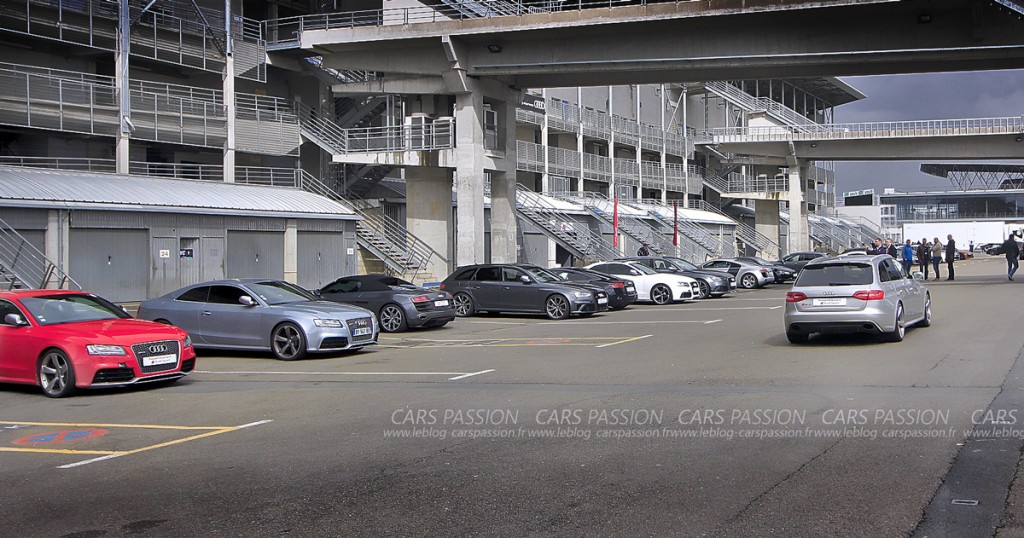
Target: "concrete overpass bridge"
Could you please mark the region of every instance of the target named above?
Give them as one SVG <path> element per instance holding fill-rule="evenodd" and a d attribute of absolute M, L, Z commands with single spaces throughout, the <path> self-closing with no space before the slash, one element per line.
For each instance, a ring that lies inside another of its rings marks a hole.
<path fill-rule="evenodd" d="M 303 57 L 316 56 L 327 70 L 373 72 L 373 76 L 332 84 L 334 93 L 454 95 L 454 149 L 389 153 L 361 157 L 329 149 L 336 161 L 378 163 L 404 167 L 410 195 L 425 203 L 409 204 L 410 228 L 433 241 L 445 242 L 453 225 L 440 208 L 454 182 L 457 197 L 456 264 L 476 263 L 484 258 L 483 176 L 490 174 L 492 219 L 492 259 L 515 260 L 516 138 L 514 117 L 524 88 L 588 86 L 741 79 L 756 79 L 1024 68 L 1024 25 L 1018 17 L 1024 9 L 1018 0 L 991 3 L 972 0 L 714 0 L 707 2 L 590 1 L 536 2 L 463 0 L 444 3 L 445 8 L 407 0 L 405 5 L 389 9 L 312 15 L 267 21 L 264 28 L 272 64 L 298 70 Z M 867 158 L 890 149 L 889 158 L 934 158 L 929 142 L 962 150 L 970 146 L 1005 157 L 1019 147 L 1010 121 L 993 137 L 978 131 L 946 143 L 952 136 L 908 135 L 905 154 L 897 155 L 892 144 L 895 134 L 868 134 L 869 129 L 853 128 L 845 138 L 835 132 L 782 126 L 780 131 L 711 132 L 707 143 L 737 154 L 748 152 L 766 161 L 776 160 L 791 166 L 785 192 L 765 192 L 765 201 L 790 201 L 790 250 L 806 249 L 806 165 L 813 160 Z M 496 113 L 496 143 L 484 141 L 485 107 Z M 777 202 L 774 217 L 765 217 L 778 228 Z"/>

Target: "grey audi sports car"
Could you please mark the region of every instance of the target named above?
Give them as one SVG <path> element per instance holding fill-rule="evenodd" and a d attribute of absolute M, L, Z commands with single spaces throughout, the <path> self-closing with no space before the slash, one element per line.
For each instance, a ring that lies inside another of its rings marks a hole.
<path fill-rule="evenodd" d="M 137 317 L 174 325 L 187 331 L 196 348 L 209 348 L 269 350 L 280 360 L 297 360 L 311 352 L 355 349 L 377 343 L 379 328 L 374 313 L 359 307 L 320 300 L 305 290 L 285 281 L 266 279 L 238 279 L 207 282 L 186 287 L 159 298 L 141 303 Z"/>
<path fill-rule="evenodd" d="M 441 287 L 444 291 L 452 293 L 457 315 L 461 317 L 470 316 L 478 312 L 528 312 L 543 313 L 552 319 L 563 319 L 571 315 L 587 316 L 608 310 L 608 295 L 599 287 L 568 282 L 540 267 L 528 265 L 502 264 L 485 264 L 460 267 L 442 282 Z"/>
<path fill-rule="evenodd" d="M 441 327 L 454 320 L 456 315 L 451 295 L 447 292 L 423 288 L 396 277 L 382 274 L 363 275 L 342 277 L 314 293 L 326 300 L 347 303 L 366 308 L 377 313 L 381 329 L 385 332 L 397 332 L 416 327 Z"/>

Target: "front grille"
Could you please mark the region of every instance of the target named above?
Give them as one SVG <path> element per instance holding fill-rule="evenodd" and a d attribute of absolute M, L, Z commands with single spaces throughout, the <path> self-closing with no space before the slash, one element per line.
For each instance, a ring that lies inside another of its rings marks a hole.
<path fill-rule="evenodd" d="M 329 337 L 324 339 L 321 343 L 320 348 L 321 350 L 332 349 L 343 349 L 348 347 L 348 339 L 344 337 Z"/>
<path fill-rule="evenodd" d="M 350 332 L 353 336 L 352 337 L 353 342 L 371 340 L 373 336 L 372 326 L 373 328 L 372 318 L 366 317 L 364 318 L 359 318 L 346 320 L 347 325 Z M 355 329 L 360 329 L 362 328 L 367 328 L 371 329 L 369 333 L 361 336 L 354 336 Z"/>
<path fill-rule="evenodd" d="M 106 383 L 118 383 L 131 382 L 135 376 L 133 370 L 130 368 L 125 367 L 121 368 L 102 369 L 97 371 L 92 381 L 93 384 Z"/>
<path fill-rule="evenodd" d="M 132 349 L 137 359 L 141 372 L 146 374 L 177 369 L 180 358 L 180 342 L 173 340 L 167 341 L 150 342 L 132 345 Z M 163 355 L 174 355 L 174 361 L 162 364 L 157 364 L 149 366 L 145 366 L 145 359 L 156 356 L 161 356 Z"/>
<path fill-rule="evenodd" d="M 181 371 L 186 373 L 190 372 L 194 369 L 196 361 L 195 357 L 187 360 L 182 361 Z"/>

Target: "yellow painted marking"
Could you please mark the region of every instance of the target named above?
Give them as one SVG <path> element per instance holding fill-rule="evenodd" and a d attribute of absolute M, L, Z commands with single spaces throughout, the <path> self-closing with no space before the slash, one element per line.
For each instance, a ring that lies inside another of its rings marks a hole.
<path fill-rule="evenodd" d="M 74 427 L 101 427 L 155 429 L 186 430 L 219 430 L 236 429 L 232 426 L 179 426 L 157 425 L 127 424 L 103 424 L 79 423 L 30 422 L 18 421 L 0 421 L 0 424 L 35 426 L 51 426 Z"/>
<path fill-rule="evenodd" d="M 84 450 L 60 449 L 33 448 L 0 447 L 0 452 L 19 452 L 42 453 L 67 454 L 100 455 L 111 455 L 115 454 L 120 455 L 131 453 L 130 452 L 118 451 Z"/>
<path fill-rule="evenodd" d="M 238 430 L 240 428 L 234 427 L 226 427 L 214 431 L 210 431 L 184 438 L 148 446 L 124 452 L 123 454 L 133 454 L 141 452 L 165 447 L 190 441 Z"/>

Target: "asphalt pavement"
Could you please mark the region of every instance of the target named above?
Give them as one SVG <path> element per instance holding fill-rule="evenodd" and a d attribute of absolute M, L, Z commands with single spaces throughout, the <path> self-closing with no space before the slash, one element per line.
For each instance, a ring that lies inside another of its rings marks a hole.
<path fill-rule="evenodd" d="M 957 263 L 957 281 L 929 282 L 935 311 L 933 327 L 911 329 L 901 344 L 863 336 L 814 337 L 808 345 L 789 345 L 782 329 L 785 286 L 740 291 L 733 297 L 666 306 L 638 305 L 623 311 L 557 322 L 534 316 L 485 316 L 458 320 L 443 329 L 384 335 L 376 348 L 282 363 L 265 354 L 200 351 L 196 374 L 171 385 L 88 392 L 70 399 L 49 400 L 30 387 L 0 386 L 0 511 L 5 535 L 12 536 L 656 536 L 984 536 L 1019 536 L 1024 524 L 1024 482 L 1013 486 L 1024 429 L 1020 393 L 1024 385 L 1024 365 L 1015 369 L 1024 344 L 1020 312 L 1024 282 L 1007 282 L 1000 257 Z"/>

